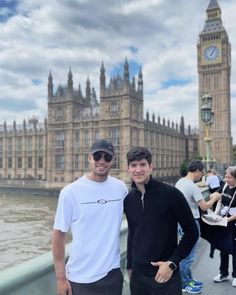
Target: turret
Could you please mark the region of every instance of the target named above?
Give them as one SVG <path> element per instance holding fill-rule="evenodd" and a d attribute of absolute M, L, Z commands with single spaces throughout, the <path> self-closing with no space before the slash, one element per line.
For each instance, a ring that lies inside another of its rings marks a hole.
<path fill-rule="evenodd" d="M 16 132 L 16 121 L 14 119 L 13 124 L 13 131 Z"/>
<path fill-rule="evenodd" d="M 68 76 L 67 87 L 67 92 L 68 98 L 72 98 L 73 96 L 73 78 L 72 80 L 73 76 L 71 71 L 71 67 L 69 70 Z"/>
<path fill-rule="evenodd" d="M 48 98 L 52 98 L 53 96 L 53 78 L 50 70 L 48 78 Z"/>
<path fill-rule="evenodd" d="M 127 61 L 127 57 L 124 64 L 124 82 L 125 90 L 128 90 L 129 86 L 129 66 Z"/>
<path fill-rule="evenodd" d="M 78 91 L 78 97 L 80 98 L 84 97 L 82 95 L 81 86 L 79 82 Z"/>
<path fill-rule="evenodd" d="M 23 123 L 23 130 L 26 131 L 26 120 L 24 118 Z"/>
<path fill-rule="evenodd" d="M 143 98 L 143 77 L 141 67 L 140 68 L 138 76 L 138 91 L 141 98 Z"/>
<path fill-rule="evenodd" d="M 86 99 L 89 104 L 91 103 L 91 91 L 90 82 L 89 78 L 87 78 L 86 85 Z"/>
<path fill-rule="evenodd" d="M 180 132 L 183 136 L 184 134 L 184 128 L 185 130 L 184 123 L 184 118 L 182 114 L 180 124 Z"/>
<path fill-rule="evenodd" d="M 7 131 L 7 124 L 5 120 L 4 122 L 4 133 L 8 132 Z"/>
<path fill-rule="evenodd" d="M 102 63 L 100 71 L 100 96 L 104 94 L 106 86 L 106 81 L 105 70 L 104 65 L 102 60 Z"/>

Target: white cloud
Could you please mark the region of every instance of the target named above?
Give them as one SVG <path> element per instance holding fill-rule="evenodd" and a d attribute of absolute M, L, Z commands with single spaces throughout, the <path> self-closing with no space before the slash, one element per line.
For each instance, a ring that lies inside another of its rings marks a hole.
<path fill-rule="evenodd" d="M 21 0 L 11 9 L 10 0 L 7 7 L 1 9 L 3 15 L 9 17 L 0 23 L 0 117 L 11 123 L 13 119 L 20 120 L 31 114 L 39 117 L 42 121 L 47 111 L 47 79 L 49 70 L 52 70 L 55 90 L 59 83 L 66 84 L 68 69 L 71 65 L 75 88 L 80 83 L 84 92 L 86 78 L 89 76 L 91 83 L 99 94 L 99 70 L 103 59 L 107 74 L 116 65 L 124 62 L 126 56 L 130 60 L 134 60 L 142 66 L 144 82 L 145 111 L 149 109 L 171 121 L 179 122 L 182 113 L 185 118 L 185 122 L 193 127 L 198 127 L 197 37 L 203 27 L 206 15 L 206 9 L 209 1 L 203 0 L 194 1 L 184 0 L 179 0 L 176 6 L 172 0 L 107 0 L 101 1 L 83 0 Z M 232 65 L 236 59 L 236 24 L 234 20 L 234 12 L 236 8 L 236 2 L 232 0 L 223 1 L 218 0 L 222 10 L 222 19 L 232 45 Z M 236 68 L 232 67 L 231 81 L 232 99 L 232 134 L 236 142 L 236 122 L 233 115 L 236 104 Z M 185 83 L 164 89 L 162 83 L 168 83 L 168 79 L 183 80 Z M 38 85 L 33 84 L 32 80 L 43 81 Z M 17 105 L 17 101 L 22 108 L 14 108 L 13 103 Z"/>

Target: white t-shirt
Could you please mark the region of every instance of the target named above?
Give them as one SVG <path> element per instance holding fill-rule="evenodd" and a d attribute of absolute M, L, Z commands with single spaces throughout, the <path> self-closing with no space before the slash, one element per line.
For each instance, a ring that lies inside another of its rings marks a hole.
<path fill-rule="evenodd" d="M 194 218 L 200 218 L 199 210 L 198 207 L 197 202 L 203 199 L 203 197 L 201 193 L 201 191 L 197 185 L 190 179 L 184 177 L 180 179 L 179 179 L 176 184 L 176 188 L 180 190 L 183 194 L 188 202 L 193 214 Z"/>
<path fill-rule="evenodd" d="M 96 182 L 88 179 L 85 175 L 74 182 L 66 186 L 60 193 L 54 224 L 54 228 L 66 233 L 70 228 L 73 238 L 70 252 L 70 256 L 66 266 L 66 276 L 71 281 L 81 283 L 89 283 L 94 282 L 106 276 L 109 271 L 120 266 L 119 236 L 123 211 L 123 201 L 128 192 L 127 188 L 123 182 L 109 175 L 107 180 L 103 182 Z"/>
<path fill-rule="evenodd" d="M 207 185 L 212 189 L 219 187 L 220 187 L 220 183 L 219 178 L 215 175 L 209 175 L 206 180 Z"/>

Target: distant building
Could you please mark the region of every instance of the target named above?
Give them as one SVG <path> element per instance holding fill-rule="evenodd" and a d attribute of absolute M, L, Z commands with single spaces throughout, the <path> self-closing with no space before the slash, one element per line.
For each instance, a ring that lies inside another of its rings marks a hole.
<path fill-rule="evenodd" d="M 198 136 L 190 130 L 189 126 L 186 132 L 184 124 L 184 118 L 182 117 L 179 125 L 151 114 L 147 113 L 144 119 L 143 98 L 143 75 L 140 67 L 137 84 L 134 77 L 130 81 L 129 72 L 129 67 L 127 59 L 124 64 L 124 71 L 123 76 L 112 77 L 108 85 L 106 83 L 105 69 L 103 63 L 100 70 L 100 101 L 98 101 L 95 91 L 90 85 L 89 78 L 86 82 L 85 96 L 83 95 L 80 84 L 77 89 L 73 85 L 73 76 L 70 68 L 66 86 L 59 85 L 54 93 L 53 86 L 53 79 L 51 71 L 48 78 L 48 119 L 43 123 L 38 123 L 36 119 L 32 119 L 19 125 L 14 122 L 12 126 L 3 125 L 0 131 L 0 174 L 1 178 L 15 179 L 32 178 L 46 180 L 50 182 L 60 182 L 67 183 L 72 181 L 80 176 L 89 169 L 87 158 L 92 142 L 99 138 L 105 138 L 113 142 L 116 152 L 116 161 L 112 174 L 128 182 L 126 170 L 126 153 L 132 146 L 141 145 L 148 147 L 153 154 L 154 174 L 166 179 L 178 176 L 180 167 L 184 160 L 192 157 L 198 153 Z"/>
<path fill-rule="evenodd" d="M 186 160 L 198 155 L 205 156 L 204 129 L 203 124 L 199 118 L 199 135 L 184 124 L 184 119 L 182 115 L 179 124 L 172 122 L 168 119 L 157 117 L 152 113 L 146 112 L 144 118 L 143 77 L 141 67 L 136 80 L 129 75 L 129 67 L 127 59 L 124 64 L 123 76 L 113 76 L 107 84 L 104 64 L 102 63 L 100 71 L 100 100 L 98 101 L 94 88 L 90 84 L 90 79 L 86 81 L 85 95 L 81 91 L 81 84 L 74 88 L 71 68 L 68 74 L 67 85 L 59 85 L 55 92 L 51 71 L 48 78 L 48 116 L 43 123 L 39 123 L 37 119 L 33 118 L 28 121 L 24 120 L 22 124 L 18 124 L 14 121 L 12 125 L 3 124 L 0 128 L 0 178 L 13 179 L 22 179 L 29 178 L 45 180 L 52 182 L 68 183 L 79 177 L 85 172 L 89 170 L 87 158 L 93 141 L 99 138 L 105 138 L 113 142 L 116 152 L 116 160 L 112 174 L 125 181 L 129 181 L 126 171 L 126 153 L 132 146 L 139 145 L 145 146 L 151 150 L 153 157 L 154 170 L 153 174 L 166 180 L 179 176 L 180 165 Z M 201 108 L 201 98 L 208 93 L 213 97 L 213 111 L 215 115 L 214 123 L 211 129 L 212 143 L 212 154 L 219 164 L 225 165 L 232 162 L 231 112 L 230 103 L 231 49 L 227 34 L 222 24 L 220 8 L 216 0 L 210 0 L 207 10 L 207 18 L 203 30 L 199 35 L 198 48 L 199 104 L 199 117 Z"/>
<path fill-rule="evenodd" d="M 217 0 L 210 0 L 207 10 L 207 16 L 203 30 L 199 33 L 198 48 L 198 64 L 199 86 L 199 135 L 200 155 L 205 155 L 204 130 L 204 125 L 201 120 L 200 113 L 202 96 L 209 93 L 212 98 L 212 110 L 215 114 L 214 118 L 214 122 L 211 128 L 210 136 L 212 137 L 212 156 L 218 164 L 225 165 L 232 163 L 233 158 L 231 129 L 231 98 L 230 87 L 231 65 L 231 47 L 227 33 L 222 23 L 221 14 L 221 10 L 218 4 Z"/>

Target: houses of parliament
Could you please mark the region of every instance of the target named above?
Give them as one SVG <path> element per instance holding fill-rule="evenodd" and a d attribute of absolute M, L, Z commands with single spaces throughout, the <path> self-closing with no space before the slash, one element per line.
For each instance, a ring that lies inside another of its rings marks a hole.
<path fill-rule="evenodd" d="M 100 73 L 100 88 L 99 99 L 88 78 L 86 82 L 85 91 L 81 90 L 81 84 L 78 88 L 74 87 L 73 75 L 70 68 L 66 85 L 60 85 L 54 89 L 53 76 L 50 71 L 48 79 L 48 114 L 44 122 L 40 122 L 36 119 L 24 120 L 21 124 L 14 122 L 11 126 L 4 122 L 0 130 L 0 178 L 7 179 L 36 179 L 54 183 L 57 182 L 63 185 L 76 179 L 89 170 L 88 156 L 92 144 L 96 139 L 105 138 L 113 143 L 116 152 L 114 165 L 111 174 L 127 182 L 129 181 L 126 171 L 126 153 L 132 147 L 138 145 L 147 147 L 151 152 L 153 156 L 154 175 L 164 179 L 179 176 L 181 165 L 185 160 L 204 155 L 204 127 L 199 118 L 199 133 L 193 132 L 190 126 L 185 126 L 184 117 L 177 123 L 148 112 L 144 115 L 144 101 L 143 76 L 141 67 L 137 77 L 130 77 L 128 60 L 124 62 L 123 76 L 119 74 L 110 78 L 108 84 L 104 63 L 101 64 Z M 200 118 L 201 102 L 202 96 L 206 93 L 211 93 L 213 100 L 213 110 L 215 114 L 215 120 L 212 126 L 212 134 L 213 156 L 219 164 L 231 163 L 232 157 L 232 144 L 230 120 L 230 74 L 231 68 L 230 56 L 231 50 L 227 34 L 222 24 L 220 8 L 216 0 L 211 0 L 207 8 L 207 16 L 204 27 L 199 36 L 197 47 L 198 51 L 199 99 L 199 116 Z M 205 53 L 210 46 L 216 48 L 217 56 L 208 58 Z"/>

